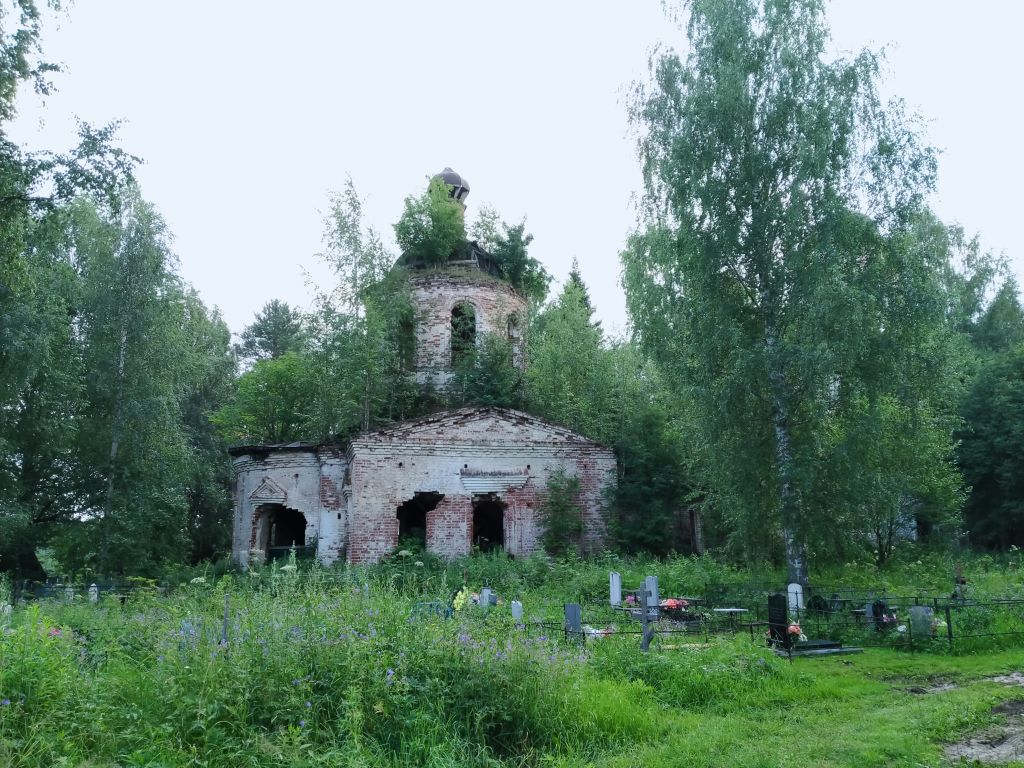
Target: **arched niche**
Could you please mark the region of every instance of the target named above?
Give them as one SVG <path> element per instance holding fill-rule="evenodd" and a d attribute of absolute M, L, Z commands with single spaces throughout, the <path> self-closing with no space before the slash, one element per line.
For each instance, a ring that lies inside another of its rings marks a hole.
<path fill-rule="evenodd" d="M 451 336 L 451 362 L 454 367 L 471 355 L 476 346 L 477 328 L 476 310 L 473 304 L 467 301 L 463 301 L 454 305 L 451 312 L 450 330 Z"/>

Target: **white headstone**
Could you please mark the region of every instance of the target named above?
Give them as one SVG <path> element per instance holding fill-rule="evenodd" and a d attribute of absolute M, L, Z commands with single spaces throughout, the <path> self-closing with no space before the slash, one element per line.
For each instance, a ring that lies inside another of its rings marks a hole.
<path fill-rule="evenodd" d="M 68 602 L 72 602 L 74 598 L 74 587 L 70 586 L 65 587 L 64 594 L 65 598 Z"/>
<path fill-rule="evenodd" d="M 99 598 L 99 590 L 97 585 L 94 583 L 89 586 L 88 591 L 88 598 L 91 603 L 97 603 Z"/>
<path fill-rule="evenodd" d="M 492 604 L 491 601 L 492 592 L 490 588 L 485 588 L 481 589 L 480 598 L 480 605 L 483 606 L 488 607 Z"/>
<path fill-rule="evenodd" d="M 610 572 L 609 576 L 610 594 L 610 606 L 617 606 L 621 605 L 622 599 L 622 582 L 621 575 L 617 572 Z"/>
<path fill-rule="evenodd" d="M 521 602 L 514 599 L 511 603 L 511 613 L 513 618 L 516 623 L 521 623 L 523 618 L 523 607 Z"/>
<path fill-rule="evenodd" d="M 804 608 L 802 586 L 798 583 L 790 583 L 787 590 L 788 600 L 788 607 L 791 614 L 799 614 Z"/>

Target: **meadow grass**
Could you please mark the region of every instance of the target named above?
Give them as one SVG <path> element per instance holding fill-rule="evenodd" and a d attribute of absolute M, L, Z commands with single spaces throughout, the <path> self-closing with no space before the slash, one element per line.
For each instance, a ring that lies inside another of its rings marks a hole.
<path fill-rule="evenodd" d="M 517 630 L 505 604 L 489 610 L 471 606 L 448 619 L 416 608 L 417 601 L 448 598 L 464 577 L 475 586 L 487 581 L 508 598 L 523 598 L 530 619 L 556 617 L 562 601 L 606 591 L 608 562 L 469 560 L 456 565 L 415 564 L 406 557 L 374 568 L 334 572 L 266 569 L 259 575 L 206 576 L 164 594 L 140 590 L 123 600 L 106 596 L 100 603 L 47 601 L 17 607 L 0 631 L 0 766 L 477 766 L 800 765 L 823 766 L 942 765 L 942 744 L 1000 721 L 992 706 L 1024 693 L 986 679 L 1021 668 L 1021 649 L 961 656 L 878 649 L 854 657 L 786 660 L 740 635 L 640 654 L 636 636 L 609 637 L 582 645 L 545 630 Z M 665 562 L 659 572 L 683 591 L 718 565 L 694 559 Z M 938 678 L 956 686 L 928 696 L 910 691 Z M 651 564 L 620 561 L 619 569 L 638 578 Z M 227 643 L 223 642 L 225 599 L 228 605 Z"/>

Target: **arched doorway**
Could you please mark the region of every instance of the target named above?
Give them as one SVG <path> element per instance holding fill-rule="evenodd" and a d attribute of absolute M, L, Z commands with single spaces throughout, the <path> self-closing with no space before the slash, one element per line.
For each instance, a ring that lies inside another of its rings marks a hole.
<path fill-rule="evenodd" d="M 306 538 L 306 519 L 302 513 L 280 504 L 263 504 L 256 521 L 256 549 L 264 551 L 267 561 L 282 557 L 287 557 L 293 546 L 299 555 L 307 555 Z"/>
<path fill-rule="evenodd" d="M 504 547 L 504 514 L 505 504 L 494 494 L 488 494 L 474 498 L 473 513 L 472 544 L 481 551 L 485 552 Z"/>
<path fill-rule="evenodd" d="M 405 502 L 397 508 L 396 515 L 399 522 L 398 544 L 400 548 L 412 547 L 426 550 L 427 543 L 427 516 L 430 511 L 434 510 L 445 495 L 435 492 L 420 492 L 414 494 L 413 498 Z"/>

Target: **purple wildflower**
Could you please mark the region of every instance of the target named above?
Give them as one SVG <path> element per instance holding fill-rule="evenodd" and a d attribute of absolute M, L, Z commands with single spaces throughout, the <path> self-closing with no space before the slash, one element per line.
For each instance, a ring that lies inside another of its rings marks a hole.
<path fill-rule="evenodd" d="M 304 728 L 306 725 L 306 721 L 305 719 L 301 719 L 298 724 L 300 728 Z"/>
<path fill-rule="evenodd" d="M 305 706 L 307 709 L 311 708 L 311 701 L 306 701 L 305 704 Z"/>
<path fill-rule="evenodd" d="M 1 701 L 0 702 L 0 706 L 8 706 L 12 703 L 11 702 L 9 698 L 5 698 Z"/>

